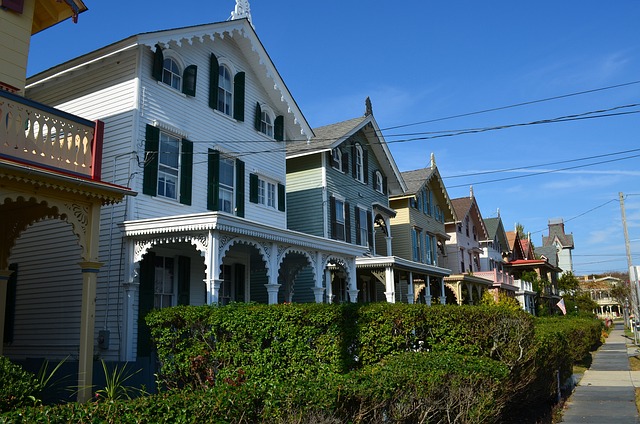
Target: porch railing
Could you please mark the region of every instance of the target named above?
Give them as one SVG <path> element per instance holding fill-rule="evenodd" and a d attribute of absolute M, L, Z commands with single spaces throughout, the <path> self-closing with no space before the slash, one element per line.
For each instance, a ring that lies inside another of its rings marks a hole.
<path fill-rule="evenodd" d="M 533 283 L 522 280 L 514 280 L 514 285 L 518 287 L 519 287 L 520 291 L 533 291 Z"/>
<path fill-rule="evenodd" d="M 102 153 L 103 125 L 101 121 L 90 121 L 5 91 L 0 91 L 0 157 L 53 170 L 89 178 L 95 180 L 100 180 Z"/>
<path fill-rule="evenodd" d="M 514 281 L 513 276 L 501 271 L 495 269 L 492 271 L 478 271 L 474 272 L 474 275 L 483 278 L 491 280 L 495 283 L 502 284 L 514 285 Z"/>

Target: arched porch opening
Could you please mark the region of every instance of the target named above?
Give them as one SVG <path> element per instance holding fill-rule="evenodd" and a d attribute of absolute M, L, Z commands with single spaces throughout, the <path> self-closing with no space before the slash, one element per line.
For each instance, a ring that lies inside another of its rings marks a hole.
<path fill-rule="evenodd" d="M 299 303 L 310 303 L 315 302 L 315 296 L 314 291 L 316 280 L 315 270 L 310 259 L 305 252 L 292 250 L 285 252 L 282 258 L 279 269 L 279 280 L 282 285 L 279 290 L 278 303 L 290 303 L 294 302 Z"/>

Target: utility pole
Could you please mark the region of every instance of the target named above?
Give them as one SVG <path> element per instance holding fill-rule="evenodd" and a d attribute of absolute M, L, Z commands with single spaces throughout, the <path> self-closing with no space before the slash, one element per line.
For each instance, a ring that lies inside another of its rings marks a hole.
<path fill-rule="evenodd" d="M 627 227 L 624 203 L 624 196 L 622 192 L 619 192 L 619 197 L 622 219 L 622 223 L 625 240 L 625 244 L 629 276 L 629 281 L 632 297 L 632 303 L 634 315 L 634 331 L 636 342 L 638 342 L 638 334 L 636 322 L 638 322 L 640 315 L 638 307 L 638 279 L 634 268 L 633 267 L 630 245 Z"/>

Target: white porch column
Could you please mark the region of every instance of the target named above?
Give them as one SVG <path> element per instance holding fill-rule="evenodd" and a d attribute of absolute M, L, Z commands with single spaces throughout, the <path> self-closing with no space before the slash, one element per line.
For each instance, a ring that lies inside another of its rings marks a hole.
<path fill-rule="evenodd" d="M 385 267 L 385 287 L 386 291 L 384 292 L 386 299 L 388 303 L 395 303 L 395 295 L 394 272 L 392 267 Z"/>
<path fill-rule="evenodd" d="M 357 287 L 357 276 L 356 271 L 355 258 L 351 259 L 347 265 L 349 268 L 349 281 L 348 288 L 349 299 L 351 303 L 356 303 L 359 291 Z"/>
<path fill-rule="evenodd" d="M 3 354 L 3 347 L 5 320 L 5 314 L 7 302 L 7 294 L 8 282 L 11 275 L 14 271 L 4 270 L 0 270 L 0 305 L 2 306 L 0 316 L 0 356 L 4 355 Z"/>
<path fill-rule="evenodd" d="M 79 356 L 78 387 L 77 402 L 85 402 L 91 399 L 92 387 L 93 360 L 94 346 L 94 333 L 97 279 L 97 274 L 100 268 L 103 264 L 99 262 L 86 261 L 79 263 L 82 270 L 83 283 L 81 313 Z"/>
<path fill-rule="evenodd" d="M 446 303 L 446 296 L 444 279 L 443 277 L 441 280 L 441 290 L 440 303 L 441 305 L 445 305 Z"/>
<path fill-rule="evenodd" d="M 415 297 L 414 290 L 413 276 L 412 272 L 409 272 L 408 285 L 407 300 L 408 304 L 414 304 L 414 295 Z"/>
<path fill-rule="evenodd" d="M 332 274 L 330 270 L 326 269 L 324 272 L 324 277 L 325 275 L 324 281 L 326 292 L 325 290 L 326 296 L 326 302 L 330 304 L 333 303 L 332 281 Z"/>
<path fill-rule="evenodd" d="M 222 282 L 219 278 L 221 259 L 218 253 L 220 250 L 220 244 L 219 235 L 215 232 L 209 230 L 208 237 L 208 241 L 206 251 L 205 263 L 206 267 L 205 271 L 206 281 L 205 281 L 207 293 L 207 304 L 212 305 L 217 305 L 219 301 L 219 293 Z"/>
<path fill-rule="evenodd" d="M 321 252 L 316 252 L 314 272 L 314 286 L 313 290 L 314 294 L 314 298 L 316 303 L 323 303 L 325 290 L 323 286 L 323 281 L 322 256 Z"/>
<path fill-rule="evenodd" d="M 426 282 L 425 299 L 425 303 L 429 306 L 433 305 L 432 304 L 432 298 L 430 288 L 430 279 L 431 279 L 430 275 L 427 275 Z"/>
<path fill-rule="evenodd" d="M 268 304 L 272 305 L 273 304 L 277 304 L 278 302 L 278 292 L 281 285 L 279 284 L 265 284 L 264 286 L 266 287 L 268 294 Z"/>

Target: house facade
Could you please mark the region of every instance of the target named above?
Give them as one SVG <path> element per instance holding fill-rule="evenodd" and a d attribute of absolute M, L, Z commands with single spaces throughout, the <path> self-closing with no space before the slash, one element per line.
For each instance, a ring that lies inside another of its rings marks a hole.
<path fill-rule="evenodd" d="M 75 21 L 88 8 L 80 1 L 31 1 L 2 2 L 0 13 L 0 123 L 0 196 L 0 354 L 16 361 L 24 358 L 26 349 L 35 359 L 63 347 L 77 362 L 77 400 L 84 401 L 90 397 L 93 373 L 96 277 L 105 264 L 99 254 L 100 216 L 104 206 L 121 202 L 125 196 L 136 194 L 127 188 L 105 182 L 101 172 L 104 122 L 88 118 L 81 111 L 73 114 L 32 99 L 25 91 L 27 60 L 31 35 L 71 18 Z M 48 249 L 32 249 L 33 245 L 41 245 L 49 241 Z M 52 223 L 56 231 L 47 231 L 48 223 Z M 62 331 L 68 337 L 63 341 L 58 337 Z M 75 277 L 71 281 L 65 277 L 70 273 Z"/>
<path fill-rule="evenodd" d="M 365 114 L 361 117 L 314 129 L 315 137 L 309 142 L 290 143 L 287 147 L 287 196 L 289 203 L 287 218 L 289 229 L 348 243 L 364 249 L 363 254 L 356 257 L 357 280 L 354 285 L 348 285 L 339 274 L 335 274 L 330 291 L 326 292 L 326 302 L 358 301 L 362 302 L 383 301 L 407 301 L 408 286 L 407 279 L 396 273 L 393 256 L 391 220 L 397 214 L 389 205 L 389 195 L 404 193 L 405 186 L 372 112 L 371 102 L 368 98 L 365 103 Z"/>
<path fill-rule="evenodd" d="M 484 223 L 487 230 L 488 238 L 481 241 L 481 246 L 483 251 L 480 255 L 480 267 L 483 271 L 478 271 L 474 275 L 492 280 L 494 284 L 490 290 L 496 298 L 501 293 L 509 297 L 514 297 L 518 288 L 514 283 L 513 278 L 510 274 L 506 272 L 504 265 L 505 260 L 510 254 L 508 241 L 506 235 L 503 224 L 498 210 L 498 216 L 494 218 L 485 218 Z"/>
<path fill-rule="evenodd" d="M 356 289 L 356 258 L 369 250 L 368 246 L 287 229 L 286 145 L 294 141 L 311 142 L 314 134 L 260 41 L 246 9 L 233 12 L 233 19 L 211 24 L 140 34 L 117 42 L 36 75 L 28 81 L 27 91 L 33 98 L 53 104 L 70 113 L 81 111 L 90 118 L 105 121 L 103 175 L 108 182 L 130 185 L 140 195 L 102 210 L 99 257 L 107 266 L 97 275 L 96 320 L 100 325 L 89 337 L 96 342 L 96 353 L 103 359 L 154 363 L 149 336 L 143 317 L 150 309 L 182 304 L 201 305 L 221 305 L 233 302 L 276 303 L 290 301 L 323 302 L 334 274 L 339 274 L 349 289 Z M 45 228 L 35 229 L 21 242 L 25 252 L 35 249 L 51 249 L 51 244 L 42 242 L 42 234 L 59 232 L 56 222 L 46 222 Z M 46 281 L 24 276 L 17 284 L 45 285 Z M 14 346 L 14 355 L 31 356 L 29 346 Z M 61 276 L 69 282 L 79 279 L 73 272 Z M 55 340 L 68 340 L 70 335 L 61 330 Z M 62 346 L 57 353 L 63 357 L 70 348 Z M 56 246 L 63 246 L 65 238 L 55 237 Z M 17 254 L 11 259 L 19 263 L 24 257 Z"/>
<path fill-rule="evenodd" d="M 392 243 L 394 255 L 413 264 L 409 280 L 411 282 L 413 298 L 410 302 L 431 304 L 435 303 L 446 304 L 448 299 L 450 304 L 454 296 L 452 292 L 444 283 L 444 278 L 451 274 L 451 270 L 445 267 L 446 243 L 450 238 L 445 229 L 445 222 L 455 220 L 453 207 L 435 162 L 435 156 L 431 154 L 429 167 L 403 172 L 402 176 L 407 188 L 404 194 L 390 197 L 390 205 L 396 212 L 396 216 L 390 221 L 393 236 Z"/>
<path fill-rule="evenodd" d="M 471 187 L 469 197 L 458 198 L 451 201 L 455 214 L 454 220 L 446 222 L 445 227 L 447 233 L 450 237 L 446 244 L 447 254 L 445 264 L 452 271 L 452 275 L 445 278 L 445 282 L 451 289 L 455 295 L 455 301 L 459 304 L 478 304 L 484 292 L 493 287 L 493 281 L 476 275 L 474 273 L 482 271 L 480 260 L 480 256 L 483 252 L 480 240 L 488 240 L 488 233 Z"/>
<path fill-rule="evenodd" d="M 548 236 L 542 236 L 542 246 L 545 247 L 552 246 L 556 248 L 558 256 L 558 266 L 562 269 L 562 273 L 573 272 L 572 250 L 574 249 L 574 245 L 573 234 L 565 234 L 565 228 L 563 219 L 550 219 L 548 222 Z"/>

